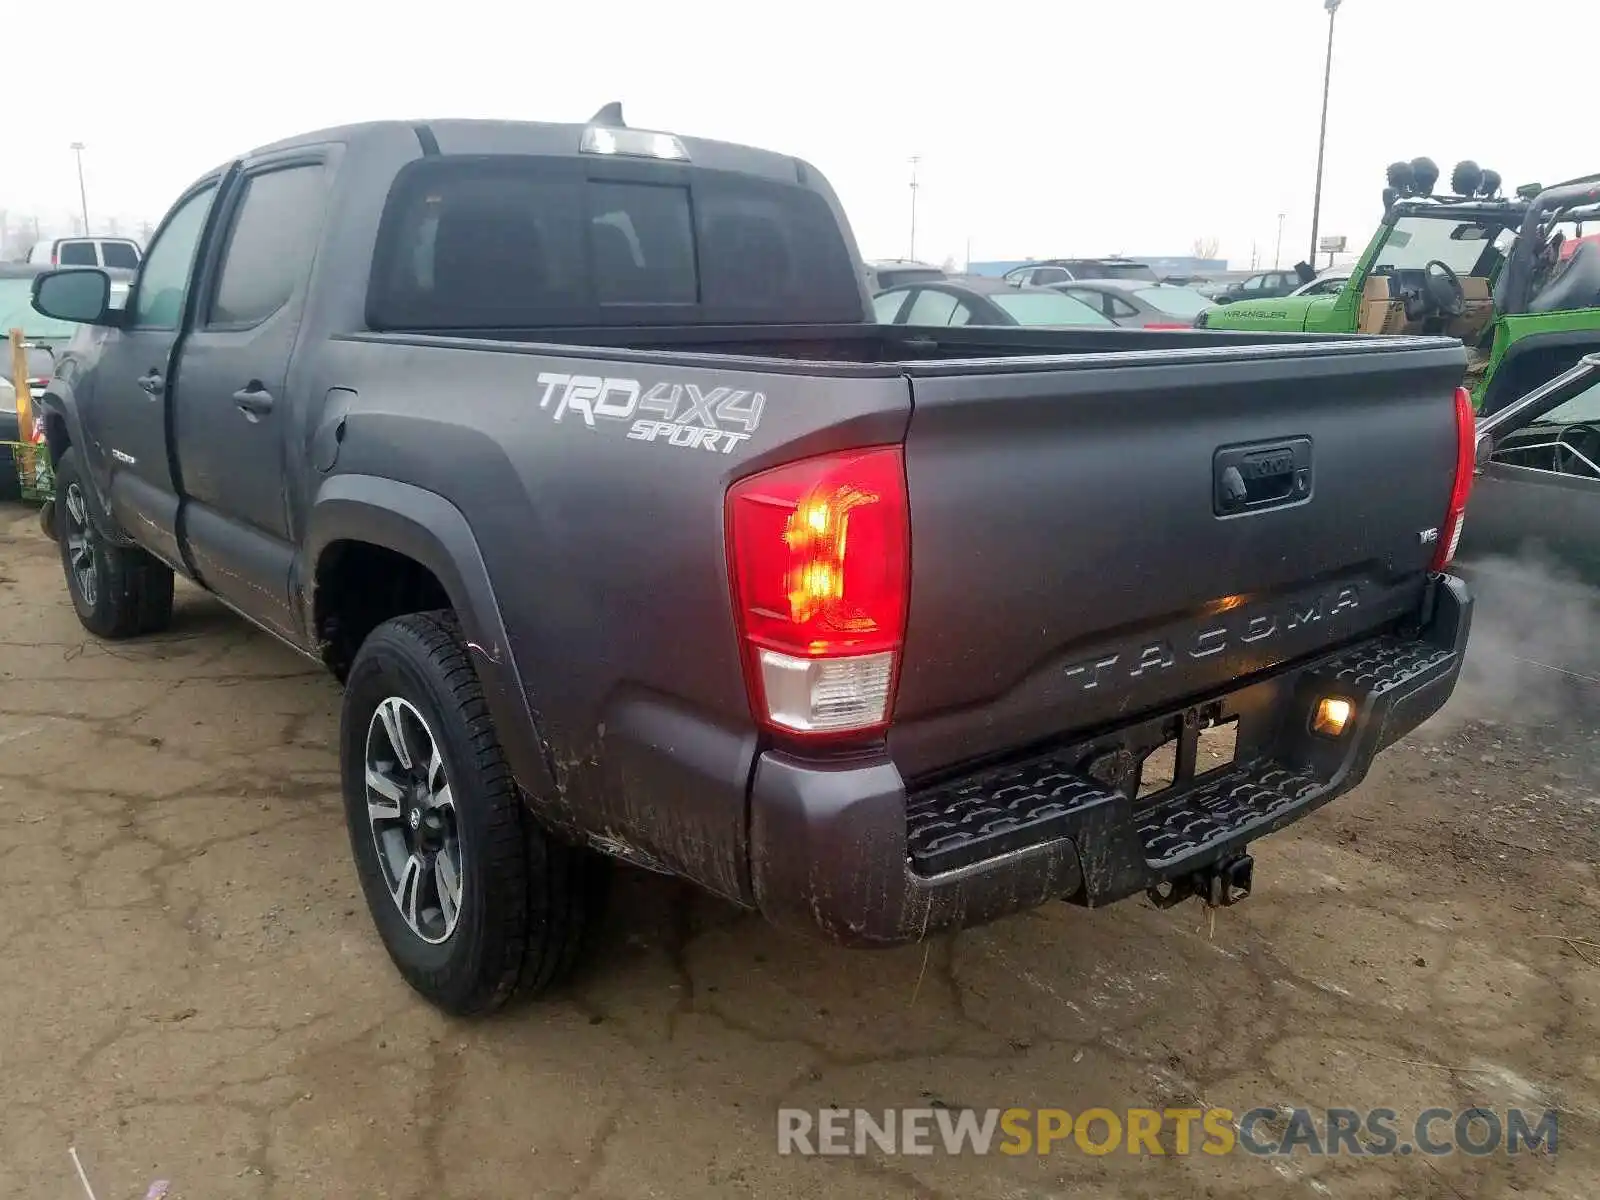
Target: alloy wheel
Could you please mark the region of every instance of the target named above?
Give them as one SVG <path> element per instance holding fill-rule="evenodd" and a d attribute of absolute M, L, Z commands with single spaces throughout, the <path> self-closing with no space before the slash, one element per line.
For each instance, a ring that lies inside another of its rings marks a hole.
<path fill-rule="evenodd" d="M 462 900 L 463 855 L 452 791 L 435 734 L 414 705 L 402 698 L 391 695 L 376 706 L 366 737 L 365 780 L 368 817 L 381 871 L 392 898 L 407 925 L 421 940 L 436 945 L 447 941 L 457 928 Z"/>

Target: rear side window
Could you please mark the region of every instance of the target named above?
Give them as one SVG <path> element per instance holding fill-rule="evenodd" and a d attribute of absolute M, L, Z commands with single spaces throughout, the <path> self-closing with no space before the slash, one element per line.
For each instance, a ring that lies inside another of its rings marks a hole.
<path fill-rule="evenodd" d="M 211 326 L 249 326 L 265 320 L 283 306 L 309 272 L 322 224 L 325 168 L 318 164 L 279 169 L 249 177 L 240 207 L 235 212 L 207 324 Z"/>
<path fill-rule="evenodd" d="M 857 273 L 830 207 L 822 196 L 803 187 L 703 169 L 532 157 L 444 157 L 419 161 L 403 171 L 392 189 L 381 224 L 368 298 L 368 324 L 380 330 L 660 324 L 862 322 L 864 315 Z"/>
<path fill-rule="evenodd" d="M 139 264 L 138 254 L 132 245 L 120 242 L 106 242 L 101 245 L 103 265 L 110 268 L 129 269 L 136 269 Z"/>
<path fill-rule="evenodd" d="M 917 294 L 907 317 L 907 324 L 921 326 L 940 326 L 949 324 L 958 307 L 958 299 L 945 291 L 923 290 Z"/>
<path fill-rule="evenodd" d="M 78 266 L 98 266 L 94 243 L 84 241 L 68 241 L 60 244 L 57 257 L 59 265 Z"/>

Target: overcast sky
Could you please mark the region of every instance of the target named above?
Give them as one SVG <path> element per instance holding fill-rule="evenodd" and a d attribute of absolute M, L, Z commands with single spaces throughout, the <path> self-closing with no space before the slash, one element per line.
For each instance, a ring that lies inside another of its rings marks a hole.
<path fill-rule="evenodd" d="M 83 141 L 91 222 L 157 220 L 179 189 L 217 162 L 281 136 L 361 119 L 462 116 L 578 121 L 615 98 L 631 124 L 760 145 L 806 157 L 834 181 L 867 257 L 908 253 L 910 156 L 921 156 L 917 257 L 990 259 L 1073 254 L 1189 254 L 1196 239 L 1215 238 L 1235 266 L 1249 266 L 1253 246 L 1269 266 L 1282 211 L 1286 266 L 1308 252 L 1327 17 L 1322 0 L 1003 0 L 987 3 L 815 0 L 807 4 L 618 0 L 550 4 L 455 0 L 446 5 L 287 0 L 241 9 L 163 0 L 82 0 L 46 26 L 65 37 L 62 53 L 20 62 L 30 87 L 12 88 L 0 208 L 65 229 L 79 202 L 70 142 Z M 1426 153 L 1448 171 L 1463 156 L 1502 171 L 1508 187 L 1595 172 L 1590 72 L 1574 68 L 1574 39 L 1590 46 L 1595 24 L 1571 5 L 1535 0 L 1511 7 L 1485 0 L 1344 0 L 1337 22 L 1322 231 L 1364 242 L 1379 217 L 1385 164 Z"/>

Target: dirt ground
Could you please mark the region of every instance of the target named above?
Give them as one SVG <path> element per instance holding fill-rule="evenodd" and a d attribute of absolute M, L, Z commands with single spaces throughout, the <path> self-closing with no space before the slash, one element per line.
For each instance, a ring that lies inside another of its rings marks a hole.
<path fill-rule="evenodd" d="M 1257 847 L 1256 896 L 1209 924 L 1194 904 L 1160 913 L 1142 900 L 1091 913 L 1061 904 L 923 947 L 865 955 L 810 944 L 657 877 L 624 875 L 587 970 L 563 995 L 477 1024 L 446 1020 L 409 993 L 387 961 L 358 896 L 336 792 L 334 684 L 193 590 L 183 590 L 173 631 L 148 642 L 110 646 L 85 639 L 65 597 L 58 562 L 28 511 L 3 507 L 0 526 L 0 1197 L 82 1197 L 69 1152 L 75 1146 L 98 1200 L 138 1200 L 158 1178 L 185 1200 L 249 1197 L 920 1197 L 1583 1198 L 1600 1191 L 1600 951 L 1600 831 L 1600 686 L 1559 675 L 1507 706 L 1513 661 L 1478 664 L 1476 682 L 1433 728 L 1390 752 L 1360 791 Z M 1507 1158 L 1091 1156 L 784 1158 L 775 1153 L 778 1106 L 1183 1106 L 1260 1106 L 1559 1109 L 1559 1153 Z M 1485 647 L 1519 646 L 1479 614 Z"/>

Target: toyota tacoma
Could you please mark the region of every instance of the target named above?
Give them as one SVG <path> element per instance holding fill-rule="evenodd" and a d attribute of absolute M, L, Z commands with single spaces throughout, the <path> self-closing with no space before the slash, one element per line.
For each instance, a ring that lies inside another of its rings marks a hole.
<path fill-rule="evenodd" d="M 160 224 L 120 309 L 100 271 L 45 273 L 32 288 L 40 312 L 101 330 L 62 361 L 41 402 L 58 497 L 54 525 L 71 600 L 84 627 L 104 639 L 156 633 L 169 623 L 179 575 L 340 679 L 342 787 L 354 862 L 378 932 L 405 980 L 444 1010 L 473 1014 L 552 985 L 573 963 L 609 858 L 680 877 L 784 926 L 862 948 L 900 943 L 1061 899 L 1095 907 L 1137 894 L 1229 904 L 1251 889 L 1250 844 L 1354 787 L 1377 754 L 1444 704 L 1461 670 L 1471 601 L 1449 564 L 1474 466 L 1462 346 L 1452 339 L 875 324 L 853 235 L 824 176 L 796 157 L 627 126 L 613 105 L 587 123 L 387 122 L 316 132 L 245 153 L 194 182 Z M 1231 756 L 1199 755 L 1201 737 L 1228 728 Z"/>

